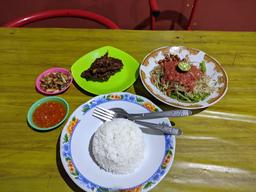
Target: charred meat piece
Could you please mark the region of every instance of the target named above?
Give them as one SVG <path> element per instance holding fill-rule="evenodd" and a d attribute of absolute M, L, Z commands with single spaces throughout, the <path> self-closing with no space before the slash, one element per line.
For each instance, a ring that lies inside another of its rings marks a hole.
<path fill-rule="evenodd" d="M 105 54 L 105 55 L 101 57 L 96 59 L 92 64 L 89 69 L 86 70 L 82 72 L 81 77 L 85 78 L 88 80 L 103 81 L 107 81 L 110 77 L 111 75 L 115 75 L 114 74 L 122 69 L 123 65 L 122 61 L 118 59 L 110 57 L 108 57 L 108 53 Z"/>

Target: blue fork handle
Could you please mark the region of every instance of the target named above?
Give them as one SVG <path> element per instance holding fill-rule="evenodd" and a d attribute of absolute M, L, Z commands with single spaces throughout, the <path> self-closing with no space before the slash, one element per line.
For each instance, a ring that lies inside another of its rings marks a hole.
<path fill-rule="evenodd" d="M 161 131 L 166 134 L 169 134 L 178 136 L 182 134 L 182 130 L 178 128 L 174 128 L 174 127 L 162 124 L 158 124 L 147 122 L 135 120 L 134 122 L 140 125 L 150 128 L 156 129 Z"/>
<path fill-rule="evenodd" d="M 127 117 L 131 120 L 144 119 L 153 119 L 167 117 L 167 118 L 170 117 L 182 117 L 192 115 L 192 111 L 190 110 L 172 110 L 168 111 L 155 112 L 147 113 L 143 113 L 133 114 L 129 114 L 129 117 Z"/>

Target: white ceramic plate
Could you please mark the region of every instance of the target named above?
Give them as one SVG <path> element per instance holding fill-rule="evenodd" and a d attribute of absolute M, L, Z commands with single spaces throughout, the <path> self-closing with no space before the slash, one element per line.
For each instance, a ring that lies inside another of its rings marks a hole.
<path fill-rule="evenodd" d="M 98 96 L 87 102 L 76 109 L 70 117 L 63 129 L 60 140 L 60 155 L 63 166 L 70 177 L 79 187 L 87 191 L 105 191 L 103 192 L 109 191 L 139 189 L 143 191 L 148 191 L 158 184 L 171 167 L 174 158 L 175 148 L 175 137 L 170 135 L 164 135 L 159 132 L 155 132 L 155 134 L 143 132 L 145 143 L 145 150 L 144 159 L 140 167 L 136 169 L 134 173 L 123 175 L 115 175 L 102 169 L 94 162 L 89 149 L 92 136 L 98 128 L 103 122 L 91 115 L 95 106 L 100 106 L 106 108 L 120 107 L 130 112 L 136 113 L 139 112 L 160 111 L 162 110 L 146 98 L 128 93 L 123 92 L 121 93 L 114 93 Z M 171 124 L 167 118 L 161 118 L 163 119 L 150 120 L 150 122 Z"/>
<path fill-rule="evenodd" d="M 144 58 L 140 67 L 140 77 L 145 88 L 155 97 L 159 100 L 171 106 L 187 109 L 196 109 L 205 108 L 210 106 L 216 103 L 223 98 L 227 91 L 228 85 L 228 79 L 227 75 L 225 71 L 218 61 L 210 56 L 204 52 L 196 49 L 179 46 L 172 46 L 174 47 L 166 46 L 168 47 L 163 47 L 156 49 L 151 52 Z M 157 88 L 150 80 L 151 76 L 150 74 L 153 69 L 158 66 L 157 62 L 162 59 L 164 59 L 164 54 L 171 54 L 178 55 L 180 59 L 182 59 L 187 56 L 191 62 L 199 67 L 199 63 L 204 60 L 206 64 L 206 75 L 210 77 L 210 84 L 215 90 L 207 97 L 203 100 L 196 103 L 191 103 L 181 102 L 166 95 Z"/>

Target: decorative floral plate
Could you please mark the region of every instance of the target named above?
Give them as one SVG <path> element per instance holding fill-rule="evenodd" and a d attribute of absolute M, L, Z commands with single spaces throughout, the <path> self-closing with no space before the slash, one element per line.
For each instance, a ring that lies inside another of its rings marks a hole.
<path fill-rule="evenodd" d="M 84 90 L 97 95 L 115 92 L 123 91 L 130 87 L 136 80 L 138 76 L 139 62 L 127 53 L 121 50 L 111 46 L 106 46 L 99 48 L 90 52 L 86 54 L 80 58 L 72 65 L 71 70 L 74 79 L 77 84 Z M 123 68 L 118 72 L 113 75 L 106 81 L 101 82 L 99 81 L 86 80 L 86 79 L 81 77 L 81 73 L 90 67 L 93 62 L 98 58 L 99 58 L 107 53 L 109 57 L 117 58 L 121 60 L 123 64 Z"/>
<path fill-rule="evenodd" d="M 204 52 L 196 49 L 179 46 L 172 46 L 174 47 L 166 46 L 168 47 L 163 47 L 156 49 L 151 52 L 144 58 L 140 67 L 140 77 L 144 86 L 154 97 L 163 102 L 171 106 L 187 109 L 196 109 L 205 108 L 210 106 L 216 103 L 222 99 L 227 92 L 228 84 L 228 78 L 226 73 L 224 69 L 217 60 L 213 58 Z M 177 99 L 169 97 L 158 89 L 151 81 L 151 71 L 158 65 L 158 61 L 164 59 L 164 55 L 170 53 L 174 55 L 178 55 L 180 59 L 187 57 L 192 64 L 198 66 L 203 61 L 205 61 L 206 70 L 206 74 L 210 79 L 209 85 L 213 88 L 213 92 L 207 97 L 203 100 L 195 103 L 190 103 L 178 101 Z"/>
<path fill-rule="evenodd" d="M 148 191 L 157 185 L 170 169 L 174 158 L 175 148 L 175 137 L 171 135 L 165 135 L 160 132 L 143 132 L 145 143 L 145 150 L 144 159 L 140 167 L 136 169 L 134 173 L 123 175 L 115 175 L 100 168 L 93 160 L 90 150 L 90 144 L 92 137 L 95 132 L 103 122 L 100 120 L 92 116 L 93 109 L 97 106 L 108 108 L 119 107 L 124 109 L 131 113 L 156 111 L 160 111 L 162 110 L 146 98 L 128 93 L 123 92 L 121 93 L 114 93 L 98 96 L 85 103 L 76 109 L 70 117 L 63 129 L 60 140 L 60 155 L 63 166 L 70 177 L 79 187 L 87 191 L 102 192 L 119 191 Z M 171 124 L 167 118 L 162 118 L 160 119 L 150 120 L 150 122 Z"/>

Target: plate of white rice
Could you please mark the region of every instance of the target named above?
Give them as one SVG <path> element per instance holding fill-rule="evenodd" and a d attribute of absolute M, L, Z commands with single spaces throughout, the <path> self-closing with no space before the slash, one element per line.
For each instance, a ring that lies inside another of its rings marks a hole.
<path fill-rule="evenodd" d="M 160 132 L 152 130 L 147 128 L 143 128 L 135 123 L 125 119 L 118 119 L 108 122 L 104 122 L 92 116 L 93 111 L 96 106 L 100 106 L 108 109 L 120 107 L 131 113 L 150 112 L 162 111 L 160 108 L 144 97 L 124 92 L 118 92 L 104 95 L 100 95 L 81 105 L 73 112 L 62 131 L 60 139 L 60 155 L 61 161 L 65 170 L 73 182 L 85 191 L 105 191 L 149 191 L 159 183 L 169 171 L 173 162 L 175 151 L 175 137 L 171 135 L 165 135 Z M 148 120 L 149 122 L 170 124 L 168 118 L 162 118 L 160 119 Z"/>

